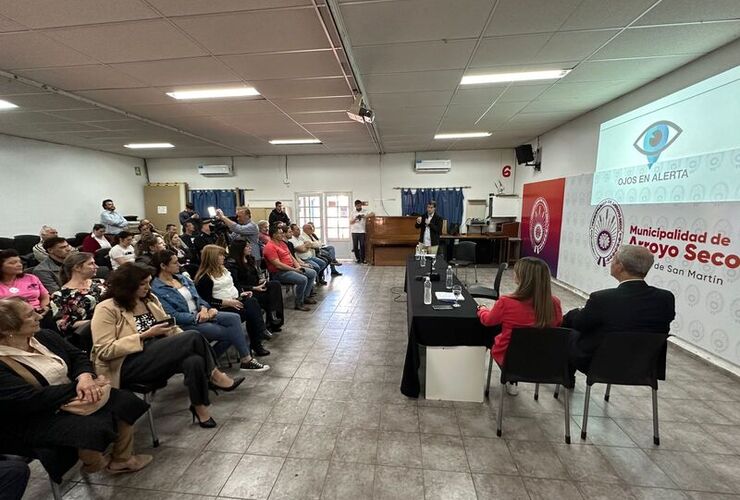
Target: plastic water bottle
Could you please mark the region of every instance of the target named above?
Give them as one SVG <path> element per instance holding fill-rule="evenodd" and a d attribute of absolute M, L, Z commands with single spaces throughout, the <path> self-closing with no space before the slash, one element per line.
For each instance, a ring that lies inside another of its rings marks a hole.
<path fill-rule="evenodd" d="M 429 306 L 432 302 L 432 285 L 429 277 L 425 277 L 424 288 L 424 304 Z"/>
<path fill-rule="evenodd" d="M 452 289 L 453 285 L 453 270 L 451 265 L 448 265 L 446 272 L 445 288 L 448 290 Z"/>

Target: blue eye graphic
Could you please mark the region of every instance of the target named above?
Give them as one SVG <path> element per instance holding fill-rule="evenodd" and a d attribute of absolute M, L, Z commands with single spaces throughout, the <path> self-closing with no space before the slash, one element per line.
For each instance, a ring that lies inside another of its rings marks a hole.
<path fill-rule="evenodd" d="M 662 151 L 668 148 L 678 137 L 682 133 L 682 129 L 674 123 L 669 121 L 658 121 L 647 127 L 638 137 L 633 145 L 638 151 L 646 156 L 648 160 L 649 169 L 658 159 Z"/>

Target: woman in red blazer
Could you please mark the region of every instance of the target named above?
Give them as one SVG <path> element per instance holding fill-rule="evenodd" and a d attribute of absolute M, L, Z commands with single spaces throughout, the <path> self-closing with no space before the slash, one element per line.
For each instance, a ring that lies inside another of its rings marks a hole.
<path fill-rule="evenodd" d="M 85 252 L 94 254 L 98 250 L 102 248 L 111 248 L 111 245 L 105 237 L 105 226 L 102 224 L 95 224 L 93 227 L 92 233 L 85 237 L 82 243 L 82 251 Z"/>
<path fill-rule="evenodd" d="M 536 257 L 526 257 L 518 260 L 514 267 L 515 281 L 518 287 L 513 294 L 501 296 L 489 310 L 479 305 L 478 310 L 478 316 L 483 326 L 490 326 L 501 325 L 501 333 L 494 338 L 494 344 L 491 350 L 491 356 L 499 366 L 503 365 L 507 349 L 511 339 L 512 329 L 520 327 L 535 327 L 539 328 L 559 326 L 562 322 L 562 311 L 559 299 L 552 295 L 550 271 L 547 263 Z M 516 387 L 510 383 L 507 387 L 507 392 L 512 395 L 516 395 Z"/>

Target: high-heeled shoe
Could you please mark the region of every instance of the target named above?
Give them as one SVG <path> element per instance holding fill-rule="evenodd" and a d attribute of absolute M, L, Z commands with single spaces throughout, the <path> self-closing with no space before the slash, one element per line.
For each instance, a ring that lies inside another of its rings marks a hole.
<path fill-rule="evenodd" d="M 190 405 L 189 409 L 192 415 L 192 422 L 195 423 L 196 419 L 201 428 L 213 428 L 218 425 L 212 417 L 205 421 L 201 421 L 193 405 Z"/>
<path fill-rule="evenodd" d="M 219 390 L 226 392 L 234 391 L 237 387 L 243 383 L 246 377 L 235 377 L 232 384 L 227 387 L 218 386 L 213 382 L 209 380 L 208 386 L 209 384 L 209 389 L 213 391 L 217 396 Z"/>

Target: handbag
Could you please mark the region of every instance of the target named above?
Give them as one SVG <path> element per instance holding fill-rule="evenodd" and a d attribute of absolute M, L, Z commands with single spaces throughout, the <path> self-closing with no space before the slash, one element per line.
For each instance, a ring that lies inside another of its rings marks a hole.
<path fill-rule="evenodd" d="M 87 416 L 96 412 L 108 403 L 110 395 L 111 387 L 109 381 L 97 383 L 97 378 L 96 381 L 97 385 L 103 390 L 100 398 L 97 402 L 93 403 L 81 400 L 77 397 L 60 407 L 60 410 L 76 415 Z M 22 364 L 8 356 L 1 356 L 0 361 L 31 385 L 36 388 L 41 388 L 41 385 L 36 377 Z"/>

